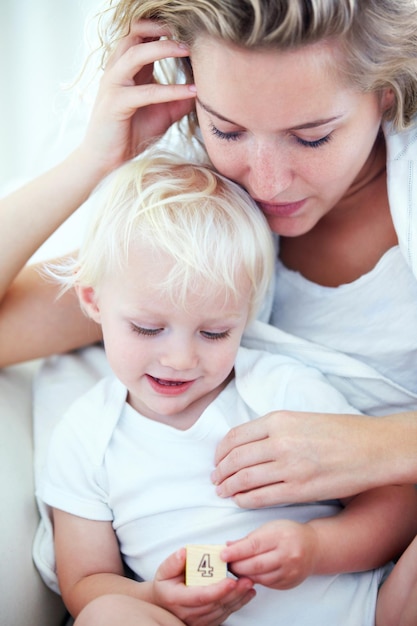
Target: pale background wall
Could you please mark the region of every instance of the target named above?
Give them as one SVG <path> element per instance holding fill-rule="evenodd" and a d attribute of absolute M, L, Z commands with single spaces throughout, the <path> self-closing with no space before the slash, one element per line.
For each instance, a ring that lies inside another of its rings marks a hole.
<path fill-rule="evenodd" d="M 30 176 L 41 168 L 52 152 L 57 150 L 57 140 L 61 123 L 68 112 L 68 107 L 75 91 L 64 91 L 62 86 L 72 80 L 81 66 L 87 50 L 85 39 L 85 22 L 90 20 L 101 3 L 97 0 L 1 0 L 0 7 L 0 182 L 1 187 L 15 178 Z"/>
<path fill-rule="evenodd" d="M 1 0 L 0 5 L 0 196 L 44 170 L 64 156 L 78 142 L 84 131 L 89 112 L 88 103 L 81 103 L 76 89 L 66 90 L 62 87 L 71 82 L 77 74 L 90 47 L 96 40 L 93 16 L 102 5 L 102 0 Z M 60 250 L 60 246 L 70 246 L 70 239 L 77 233 L 76 219 L 71 219 L 65 230 L 65 234 L 54 238 L 59 243 L 48 248 L 53 253 Z"/>

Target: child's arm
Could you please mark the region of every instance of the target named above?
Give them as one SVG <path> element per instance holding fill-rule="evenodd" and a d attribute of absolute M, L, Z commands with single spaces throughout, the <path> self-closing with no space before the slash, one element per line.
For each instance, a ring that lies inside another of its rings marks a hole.
<path fill-rule="evenodd" d="M 146 582 L 138 582 L 125 577 L 118 543 L 111 522 L 88 520 L 54 508 L 54 537 L 58 579 L 61 593 L 65 604 L 72 615 L 76 617 L 84 607 L 97 597 L 109 594 L 122 594 L 157 605 L 169 611 L 190 626 L 216 626 L 254 597 L 251 581 L 244 577 L 239 581 L 229 578 L 209 587 L 186 587 L 184 583 L 185 549 L 180 550 L 166 559 L 158 569 L 154 581 Z"/>
<path fill-rule="evenodd" d="M 376 614 L 376 626 L 415 626 L 417 623 L 417 536 L 401 557 L 391 573 L 380 589 L 378 596 Z"/>
<path fill-rule="evenodd" d="M 350 499 L 341 513 L 332 517 L 312 520 L 305 524 L 282 520 L 266 524 L 244 538 L 232 543 L 222 552 L 221 557 L 231 563 L 230 567 L 235 574 L 248 576 L 256 583 L 279 589 L 289 588 L 297 585 L 310 575 L 317 574 L 321 575 L 370 570 L 380 566 L 401 553 L 417 533 L 417 493 L 413 486 L 389 486 L 368 491 Z"/>

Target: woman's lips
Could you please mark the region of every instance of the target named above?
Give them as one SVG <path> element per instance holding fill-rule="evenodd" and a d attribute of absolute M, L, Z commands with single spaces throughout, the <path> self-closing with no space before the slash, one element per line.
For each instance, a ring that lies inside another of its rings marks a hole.
<path fill-rule="evenodd" d="M 175 380 L 165 379 L 158 378 L 147 374 L 146 376 L 153 390 L 160 394 L 170 396 L 174 396 L 182 394 L 190 388 L 194 382 L 194 380 L 186 381 Z"/>
<path fill-rule="evenodd" d="M 266 203 L 258 201 L 256 202 L 264 214 L 265 216 L 276 217 L 290 217 L 300 211 L 306 203 L 306 199 L 305 199 L 294 202 L 282 203 Z"/>

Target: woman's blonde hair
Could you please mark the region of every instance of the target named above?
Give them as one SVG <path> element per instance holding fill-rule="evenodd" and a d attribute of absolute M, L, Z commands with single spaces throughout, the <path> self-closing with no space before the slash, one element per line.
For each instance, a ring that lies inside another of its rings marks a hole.
<path fill-rule="evenodd" d="M 417 109 L 417 0 L 118 0 L 111 0 L 109 9 L 111 18 L 102 32 L 104 49 L 108 52 L 116 40 L 127 34 L 133 21 L 143 18 L 155 19 L 168 26 L 173 37 L 192 46 L 200 35 L 207 35 L 243 48 L 288 50 L 325 40 L 337 39 L 340 45 L 342 62 L 339 69 L 355 85 L 364 92 L 376 92 L 384 88 L 391 88 L 395 95 L 395 102 L 385 116 L 399 129 L 409 124 Z M 183 73 L 191 79 L 191 68 L 183 59 L 175 61 L 179 72 L 173 80 L 178 81 Z"/>
<path fill-rule="evenodd" d="M 172 260 L 171 269 L 160 287 L 161 295 L 186 308 L 189 292 L 205 297 L 221 293 L 227 299 L 241 295 L 242 286 L 250 286 L 250 318 L 254 317 L 264 298 L 273 273 L 275 252 L 272 235 L 264 216 L 246 192 L 208 167 L 187 162 L 168 152 L 149 151 L 138 159 L 123 166 L 109 178 L 98 193 L 97 206 L 77 258 L 69 259 L 65 264 L 49 266 L 46 271 L 61 282 L 63 292 L 74 285 L 91 286 L 99 292 L 100 286 L 108 273 L 123 269 L 129 262 L 129 253 L 137 246 L 144 246 L 152 253 L 168 255 Z"/>

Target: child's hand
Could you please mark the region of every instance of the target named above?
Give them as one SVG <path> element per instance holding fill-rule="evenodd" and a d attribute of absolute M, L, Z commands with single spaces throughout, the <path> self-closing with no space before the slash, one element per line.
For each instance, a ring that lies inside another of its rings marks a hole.
<path fill-rule="evenodd" d="M 194 106 L 195 92 L 187 85 L 182 84 L 170 85 L 157 84 L 152 76 L 155 61 L 171 57 L 186 57 L 189 53 L 186 47 L 170 39 L 160 39 L 170 34 L 166 28 L 151 20 L 142 20 L 133 24 L 128 35 L 121 40 L 109 58 L 102 77 L 85 139 L 82 148 L 101 168 L 105 175 L 142 151 L 147 144 L 161 135 L 175 122 L 191 111 Z"/>
<path fill-rule="evenodd" d="M 314 572 L 314 566 L 317 558 L 318 540 L 314 529 L 308 524 L 303 524 L 287 520 L 279 520 L 265 524 L 242 539 L 232 542 L 228 542 L 226 547 L 221 553 L 221 558 L 229 563 L 229 569 L 237 576 L 244 576 L 256 583 L 275 589 L 288 589 L 298 585 Z"/>
<path fill-rule="evenodd" d="M 229 578 L 209 586 L 199 586 L 187 587 L 184 583 L 184 577 L 186 553 L 185 549 L 181 549 L 169 557 L 162 563 L 157 572 L 153 584 L 153 602 L 171 612 L 188 626 L 219 626 L 233 613 L 249 602 L 256 595 L 252 581 L 245 577 L 236 580 Z"/>

